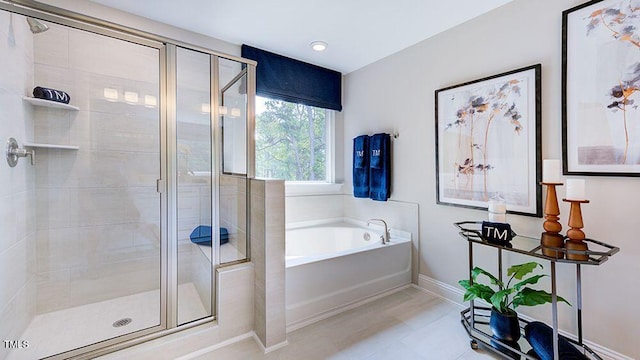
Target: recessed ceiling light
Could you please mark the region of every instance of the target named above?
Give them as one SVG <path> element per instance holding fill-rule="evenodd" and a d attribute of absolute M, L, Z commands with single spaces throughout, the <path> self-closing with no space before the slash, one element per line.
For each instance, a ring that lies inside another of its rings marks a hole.
<path fill-rule="evenodd" d="M 328 45 L 326 42 L 322 41 L 314 41 L 310 43 L 311 48 L 315 51 L 316 51 L 320 52 L 325 50 L 326 49 Z"/>

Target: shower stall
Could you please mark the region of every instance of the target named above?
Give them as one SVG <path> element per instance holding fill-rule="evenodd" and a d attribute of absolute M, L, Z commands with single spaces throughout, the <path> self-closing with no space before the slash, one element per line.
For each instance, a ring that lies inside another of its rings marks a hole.
<path fill-rule="evenodd" d="M 149 338 L 215 320 L 215 268 L 249 260 L 247 178 L 251 176 L 254 83 L 255 63 L 115 25 L 96 22 L 73 13 L 48 7 L 37 9 L 0 0 L 0 140 L 6 144 L 0 170 L 0 359 L 89 358 L 106 349 L 116 349 L 143 337 Z M 37 86 L 57 90 L 71 100 L 34 98 L 33 89 Z"/>

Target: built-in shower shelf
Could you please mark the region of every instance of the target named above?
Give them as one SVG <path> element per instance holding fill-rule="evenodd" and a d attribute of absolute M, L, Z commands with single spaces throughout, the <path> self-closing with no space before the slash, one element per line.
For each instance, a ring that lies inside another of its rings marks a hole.
<path fill-rule="evenodd" d="M 24 96 L 22 99 L 28 102 L 35 106 L 64 109 L 74 111 L 79 111 L 80 109 L 75 106 L 63 103 L 52 101 L 46 100 L 30 97 Z"/>
<path fill-rule="evenodd" d="M 79 150 L 79 146 L 69 145 L 50 144 L 38 143 L 33 143 L 25 142 L 23 145 L 24 147 L 41 148 L 55 149 L 68 150 Z"/>

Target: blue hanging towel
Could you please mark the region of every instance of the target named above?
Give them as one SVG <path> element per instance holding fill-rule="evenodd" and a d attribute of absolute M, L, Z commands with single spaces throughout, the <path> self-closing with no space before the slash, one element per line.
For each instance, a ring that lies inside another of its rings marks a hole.
<path fill-rule="evenodd" d="M 369 177 L 370 197 L 372 200 L 385 201 L 389 198 L 390 194 L 391 172 L 390 139 L 390 135 L 385 133 L 381 133 L 371 136 L 369 147 L 370 149 L 370 162 Z"/>
<path fill-rule="evenodd" d="M 361 198 L 369 198 L 369 135 L 361 135 L 353 139 L 353 189 L 354 197 Z"/>

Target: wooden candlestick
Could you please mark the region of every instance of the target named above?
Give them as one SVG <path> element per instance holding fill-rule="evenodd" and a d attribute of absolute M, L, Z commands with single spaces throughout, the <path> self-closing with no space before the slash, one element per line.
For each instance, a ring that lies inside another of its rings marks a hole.
<path fill-rule="evenodd" d="M 584 228 L 580 205 L 582 203 L 589 203 L 589 200 L 575 200 L 563 199 L 563 201 L 571 203 L 569 218 L 568 224 L 570 228 L 567 232 L 568 239 L 565 246 L 569 250 L 575 250 L 584 251 L 588 250 L 587 244 L 583 241 L 586 237 L 584 232 L 580 229 Z M 572 260 L 587 261 L 589 258 L 587 254 L 577 254 L 567 252 L 567 259 Z"/>
<path fill-rule="evenodd" d="M 557 234 L 562 230 L 562 226 L 559 222 L 559 216 L 560 212 L 556 192 L 556 186 L 562 186 L 562 183 L 548 183 L 542 182 L 541 184 L 547 186 L 547 192 L 545 204 L 545 221 L 543 227 L 546 231 L 550 233 Z"/>
<path fill-rule="evenodd" d="M 564 258 L 564 253 L 559 251 L 548 249 L 551 248 L 564 248 L 564 237 L 558 233 L 562 230 L 562 225 L 558 222 L 560 213 L 555 186 L 562 186 L 562 183 L 552 183 L 542 182 L 541 184 L 547 186 L 547 192 L 545 204 L 545 220 L 543 227 L 545 231 L 541 236 L 542 254 L 556 258 Z"/>

